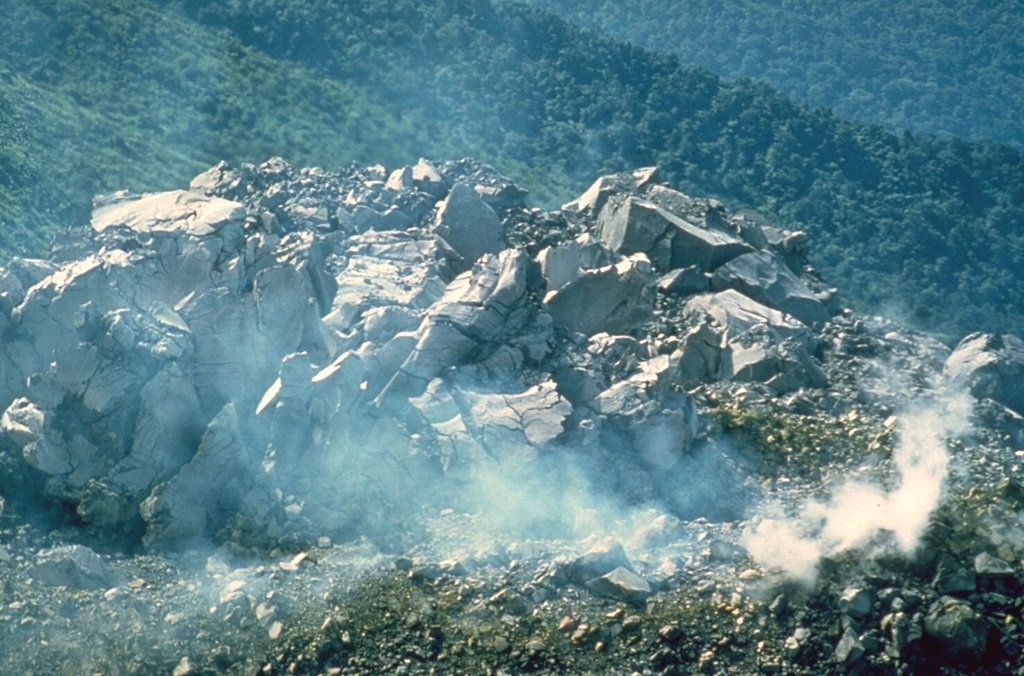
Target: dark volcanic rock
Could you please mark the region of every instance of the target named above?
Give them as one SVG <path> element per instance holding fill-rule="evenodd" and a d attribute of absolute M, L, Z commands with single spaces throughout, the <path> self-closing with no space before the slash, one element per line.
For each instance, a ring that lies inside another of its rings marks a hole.
<path fill-rule="evenodd" d="M 946 597 L 934 602 L 924 619 L 924 628 L 926 636 L 933 641 L 937 650 L 946 658 L 954 662 L 975 662 L 981 658 L 987 647 L 988 623 L 972 609 L 970 605 L 962 601 Z"/>

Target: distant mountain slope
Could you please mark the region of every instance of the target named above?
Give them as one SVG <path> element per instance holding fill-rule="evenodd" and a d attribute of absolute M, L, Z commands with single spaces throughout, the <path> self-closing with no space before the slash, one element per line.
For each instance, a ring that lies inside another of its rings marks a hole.
<path fill-rule="evenodd" d="M 117 189 L 150 190 L 181 186 L 199 171 L 222 158 L 260 162 L 276 154 L 295 162 L 331 166 L 372 159 L 397 163 L 415 161 L 415 154 L 454 154 L 441 142 L 442 136 L 410 125 L 398 110 L 375 101 L 372 92 L 316 76 L 297 64 L 274 60 L 227 35 L 210 30 L 142 0 L 56 0 L 49 2 L 10 0 L 0 19 L 0 224 L 0 252 L 41 254 L 55 228 L 87 218 L 92 194 Z"/>
<path fill-rule="evenodd" d="M 299 6 L 284 0 L 256 0 L 212 4 L 195 0 L 165 1 L 201 22 L 221 28 L 274 56 L 294 60 L 340 80 L 379 82 L 381 94 L 428 121 L 499 148 L 527 165 L 580 179 L 614 169 L 656 163 L 683 189 L 762 209 L 791 227 L 807 228 L 822 245 L 815 262 L 861 306 L 901 311 L 920 324 L 955 335 L 976 328 L 1024 329 L 1024 237 L 1024 168 L 1020 153 L 1006 146 L 885 133 L 881 128 L 843 121 L 823 110 L 808 110 L 761 84 L 723 80 L 702 69 L 573 27 L 546 12 L 484 0 L 397 0 L 387 3 L 364 3 L 353 0 L 311 0 Z"/>
<path fill-rule="evenodd" d="M 975 2 L 944 2 L 940 0 L 859 0 L 855 2 L 823 2 L 816 0 L 648 0 L 633 3 L 611 0 L 527 0 L 530 4 L 555 11 L 562 16 L 648 48 L 676 53 L 684 63 L 698 63 L 725 77 L 742 76 L 762 80 L 806 105 L 830 107 L 842 116 L 882 124 L 892 130 L 908 129 L 967 138 L 988 138 L 1024 148 L 1024 4 L 1018 0 L 982 0 Z"/>
<path fill-rule="evenodd" d="M 296 163 L 334 167 L 356 160 L 401 164 L 419 157 L 473 156 L 495 165 L 533 193 L 533 201 L 551 204 L 571 196 L 598 174 L 658 163 L 670 181 L 690 193 L 717 196 L 733 207 L 754 206 L 788 227 L 809 230 L 819 244 L 814 262 L 863 309 L 885 305 L 902 309 L 919 324 L 954 336 L 973 329 L 1024 331 L 1024 170 L 1020 153 L 1006 146 L 891 134 L 798 105 L 764 85 L 721 79 L 697 67 L 577 28 L 547 12 L 488 0 L 396 0 L 386 3 L 341 0 L 200 2 L 196 0 L 55 0 L 45 3 L 12 0 L 0 22 L 0 162 L 6 164 L 0 203 L 14 205 L 3 216 L 3 250 L 39 252 L 44 231 L 85 215 L 90 194 L 120 186 L 134 189 L 180 187 L 196 169 L 221 157 L 233 162 L 279 154 Z"/>

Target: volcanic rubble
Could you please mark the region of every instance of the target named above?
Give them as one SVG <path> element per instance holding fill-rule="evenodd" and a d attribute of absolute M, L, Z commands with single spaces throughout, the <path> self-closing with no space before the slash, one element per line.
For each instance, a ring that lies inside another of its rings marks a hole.
<path fill-rule="evenodd" d="M 464 160 L 328 172 L 272 159 L 259 166 L 219 164 L 194 179 L 186 191 L 98 196 L 91 221 L 63 232 L 46 259 L 13 259 L 0 273 L 0 672 L 14 674 L 691 674 L 1024 674 L 1024 488 L 1018 481 L 1024 444 L 1024 343 L 1012 336 L 972 334 L 953 349 L 897 323 L 853 313 L 808 264 L 806 235 L 777 228 L 761 215 L 678 193 L 649 169 L 602 177 L 578 199 L 553 212 L 529 207 L 524 192 L 485 164 Z"/>

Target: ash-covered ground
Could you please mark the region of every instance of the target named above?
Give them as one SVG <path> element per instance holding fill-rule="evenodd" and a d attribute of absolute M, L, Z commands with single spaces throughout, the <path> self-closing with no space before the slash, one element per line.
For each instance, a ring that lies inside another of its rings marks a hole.
<path fill-rule="evenodd" d="M 582 197 L 554 212 L 529 207 L 525 193 L 489 167 L 470 160 L 325 172 L 271 160 L 258 167 L 217 165 L 178 192 L 98 197 L 91 222 L 68 229 L 45 260 L 16 259 L 0 272 L 0 671 L 14 674 L 690 674 L 1023 674 L 1024 488 L 1021 484 L 1024 344 L 1013 336 L 971 334 L 952 350 L 893 321 L 854 314 L 808 264 L 806 236 L 776 227 L 760 215 L 679 193 L 648 169 L 600 178 Z"/>

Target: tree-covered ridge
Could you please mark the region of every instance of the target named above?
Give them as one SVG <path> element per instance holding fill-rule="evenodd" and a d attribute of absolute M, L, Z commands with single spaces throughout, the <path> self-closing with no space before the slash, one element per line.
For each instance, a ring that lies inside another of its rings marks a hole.
<path fill-rule="evenodd" d="M 822 2 L 818 0 L 646 0 L 642 2 L 617 2 L 613 0 L 527 0 L 531 4 L 558 12 L 561 16 L 648 48 L 676 53 L 684 63 L 697 63 L 723 76 L 759 79 L 810 106 L 828 106 L 844 117 L 879 123 L 892 130 L 908 129 L 967 138 L 987 138 L 1024 148 L 1024 5 L 1018 0 L 987 0 L 965 3 L 936 0 L 859 0 L 855 2 Z"/>
<path fill-rule="evenodd" d="M 721 79 L 699 68 L 576 28 L 544 12 L 482 0 L 399 0 L 385 4 L 338 0 L 306 2 L 300 8 L 283 0 L 210 4 L 186 0 L 175 5 L 198 20 L 221 27 L 273 55 L 298 61 L 338 79 L 369 78 L 381 83 L 383 94 L 430 121 L 444 120 L 448 128 L 498 147 L 521 162 L 578 178 L 632 166 L 658 164 L 675 184 L 694 192 L 718 195 L 734 206 L 749 205 L 813 234 L 815 259 L 830 278 L 862 305 L 901 310 L 926 326 L 955 334 L 982 327 L 1024 330 L 1024 279 L 1016 272 L 1024 261 L 1024 238 L 1017 227 L 1024 215 L 1024 169 L 1019 152 L 1005 146 L 885 132 L 882 128 L 844 121 L 826 110 L 810 110 L 762 85 Z"/>
<path fill-rule="evenodd" d="M 419 155 L 453 154 L 442 135 L 415 127 L 398 109 L 377 102 L 372 90 L 321 77 L 294 63 L 277 61 L 225 34 L 216 32 L 141 0 L 56 0 L 52 2 L 13 0 L 5 3 L 0 30 L 0 252 L 41 255 L 56 228 L 87 219 L 92 195 L 116 189 L 153 190 L 177 187 L 219 159 L 259 162 L 278 154 L 296 163 L 339 167 L 352 161 L 405 163 Z"/>
<path fill-rule="evenodd" d="M 598 174 L 658 163 L 669 180 L 684 190 L 763 210 L 782 224 L 811 232 L 813 259 L 831 280 L 863 308 L 886 304 L 903 309 L 920 323 L 953 335 L 982 328 L 1024 332 L 1024 235 L 1018 232 L 1024 213 L 1024 173 L 1020 153 L 1006 146 L 894 134 L 801 106 L 764 85 L 720 79 L 706 70 L 580 29 L 544 11 L 487 0 L 398 0 L 384 4 L 351 0 L 235 0 L 228 2 L 117 0 L 16 1 L 0 23 L 3 72 L 0 94 L 0 161 L 11 166 L 0 197 L 22 215 L 4 215 L 5 251 L 40 250 L 42 230 L 67 223 L 94 193 L 114 188 L 149 189 L 174 187 L 217 158 L 258 161 L 277 153 L 296 163 L 335 167 L 353 160 L 394 166 L 425 157 L 473 156 L 495 165 L 532 192 L 534 202 L 552 204 L 573 196 Z"/>

